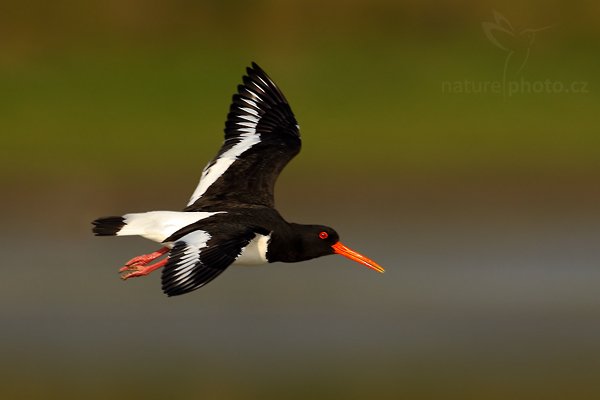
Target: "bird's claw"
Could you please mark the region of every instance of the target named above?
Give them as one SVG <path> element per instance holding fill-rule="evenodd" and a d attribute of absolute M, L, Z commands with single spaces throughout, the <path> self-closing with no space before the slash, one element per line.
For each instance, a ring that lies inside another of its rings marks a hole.
<path fill-rule="evenodd" d="M 126 265 L 120 268 L 119 271 L 121 273 L 129 271 L 135 271 L 144 266 L 142 265 L 144 264 L 126 264 Z"/>
<path fill-rule="evenodd" d="M 126 280 L 130 278 L 137 277 L 139 277 L 147 275 L 150 271 L 147 271 L 147 269 L 140 265 L 129 265 L 131 266 L 126 266 L 122 267 L 119 271 L 121 275 L 121 279 Z"/>
<path fill-rule="evenodd" d="M 152 261 L 158 258 L 167 253 L 169 249 L 167 247 L 163 247 L 157 251 L 147 254 L 140 255 L 133 258 L 126 262 L 124 267 L 119 272 L 127 271 L 127 267 L 140 266 L 144 266 L 148 264 Z"/>
<path fill-rule="evenodd" d="M 119 273 L 121 273 L 121 278 L 124 280 L 135 277 L 139 277 L 144 276 L 149 274 L 153 271 L 163 266 L 168 262 L 168 257 L 162 260 L 153 264 L 148 265 L 147 262 L 143 264 L 138 263 L 124 266 L 119 269 Z"/>
<path fill-rule="evenodd" d="M 125 267 L 123 268 L 136 265 L 142 265 L 146 264 L 154 259 L 155 257 L 154 258 L 148 255 L 141 255 L 131 259 L 125 263 Z"/>

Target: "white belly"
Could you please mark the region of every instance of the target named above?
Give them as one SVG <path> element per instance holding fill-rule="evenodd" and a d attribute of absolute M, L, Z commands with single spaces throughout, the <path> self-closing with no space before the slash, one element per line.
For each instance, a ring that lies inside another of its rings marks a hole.
<path fill-rule="evenodd" d="M 233 264 L 236 265 L 258 265 L 267 263 L 268 261 L 266 257 L 268 246 L 270 239 L 270 235 L 257 235 L 242 251 L 236 259 Z"/>

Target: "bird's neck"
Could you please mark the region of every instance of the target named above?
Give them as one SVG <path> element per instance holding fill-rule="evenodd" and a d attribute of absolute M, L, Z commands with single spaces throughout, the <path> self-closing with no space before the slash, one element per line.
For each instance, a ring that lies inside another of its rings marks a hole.
<path fill-rule="evenodd" d="M 284 229 L 277 230 L 271 233 L 271 239 L 269 242 L 267 253 L 267 258 L 269 262 L 284 262 L 289 263 L 302 261 L 314 258 L 315 256 L 311 256 L 309 252 L 307 252 L 307 248 L 302 231 L 303 224 L 288 223 L 288 226 Z"/>

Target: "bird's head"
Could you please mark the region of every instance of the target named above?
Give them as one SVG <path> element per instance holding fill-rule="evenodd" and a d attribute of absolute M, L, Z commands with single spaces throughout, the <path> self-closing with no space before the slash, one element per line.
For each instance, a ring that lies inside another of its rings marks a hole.
<path fill-rule="evenodd" d="M 305 260 L 332 254 L 338 254 L 350 259 L 378 272 L 383 273 L 384 269 L 372 260 L 353 250 L 347 247 L 340 242 L 338 233 L 331 227 L 320 225 L 304 225 L 292 224 L 298 236 L 298 254 Z"/>

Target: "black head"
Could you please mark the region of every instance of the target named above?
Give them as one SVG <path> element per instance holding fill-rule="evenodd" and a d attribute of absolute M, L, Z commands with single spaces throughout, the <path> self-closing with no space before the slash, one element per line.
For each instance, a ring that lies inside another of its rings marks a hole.
<path fill-rule="evenodd" d="M 287 247 L 291 257 L 290 262 L 303 261 L 327 255 L 334 254 L 334 250 L 332 246 L 339 241 L 339 236 L 334 229 L 326 226 L 318 225 L 312 225 L 290 224 L 293 231 L 293 240 L 286 242 L 292 245 L 292 248 Z"/>
<path fill-rule="evenodd" d="M 293 240 L 288 240 L 280 246 L 281 252 L 278 261 L 291 262 L 303 261 L 331 254 L 339 254 L 351 259 L 379 272 L 384 272 L 384 269 L 375 262 L 343 245 L 339 240 L 339 234 L 332 228 L 321 225 L 309 225 L 291 224 Z M 269 247 L 269 255 L 271 252 L 271 244 Z"/>

